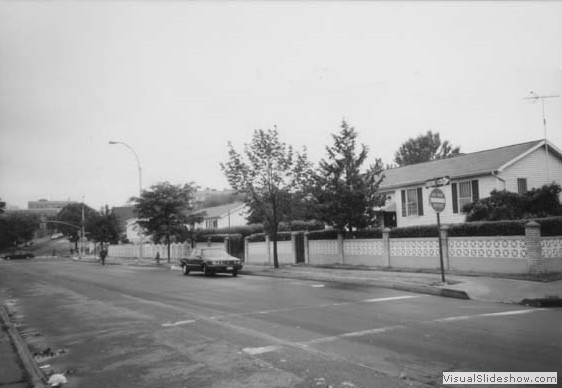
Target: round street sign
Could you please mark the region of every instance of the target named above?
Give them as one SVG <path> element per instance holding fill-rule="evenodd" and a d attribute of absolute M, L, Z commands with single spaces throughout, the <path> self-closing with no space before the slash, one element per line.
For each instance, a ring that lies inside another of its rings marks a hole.
<path fill-rule="evenodd" d="M 441 212 L 445 209 L 446 201 L 445 196 L 442 190 L 438 188 L 434 188 L 431 192 L 429 196 L 429 201 L 430 205 L 436 213 L 440 213 Z"/>

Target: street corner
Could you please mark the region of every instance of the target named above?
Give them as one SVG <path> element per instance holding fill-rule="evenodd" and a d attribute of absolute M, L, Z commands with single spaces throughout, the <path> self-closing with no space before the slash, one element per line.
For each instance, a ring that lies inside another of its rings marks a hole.
<path fill-rule="evenodd" d="M 562 307 L 562 297 L 558 296 L 548 296 L 540 298 L 526 298 L 522 300 L 519 304 L 527 306 L 545 308 L 556 308 Z"/>

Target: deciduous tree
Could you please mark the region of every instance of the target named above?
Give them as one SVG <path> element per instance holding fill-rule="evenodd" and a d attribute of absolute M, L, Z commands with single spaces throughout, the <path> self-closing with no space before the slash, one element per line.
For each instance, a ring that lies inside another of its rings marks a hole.
<path fill-rule="evenodd" d="M 20 212 L 7 212 L 7 213 L 0 215 L 0 248 L 14 247 L 15 248 L 18 244 L 23 243 L 32 239 L 36 230 L 39 228 L 39 219 L 37 215 Z"/>
<path fill-rule="evenodd" d="M 394 162 L 400 167 L 429 161 L 437 159 L 442 159 L 456 155 L 460 153 L 460 147 L 453 147 L 449 141 L 441 141 L 439 133 L 433 133 L 430 131 L 415 138 L 411 138 L 400 146 L 394 157 Z"/>
<path fill-rule="evenodd" d="M 66 236 L 70 242 L 74 243 L 76 251 L 78 249 L 78 242 L 80 239 L 82 226 L 85 226 L 89 219 L 94 217 L 98 214 L 93 208 L 81 203 L 72 203 L 67 205 L 57 214 L 56 221 L 54 224 L 58 230 Z"/>
<path fill-rule="evenodd" d="M 89 218 L 86 224 L 86 233 L 89 239 L 93 240 L 93 241 L 102 243 L 106 242 L 114 244 L 118 243 L 120 234 L 123 232 L 115 215 L 111 212 L 107 206 L 98 213 Z"/>
<path fill-rule="evenodd" d="M 194 195 L 196 188 L 195 183 L 189 183 L 182 185 L 174 185 L 168 182 L 164 182 L 151 186 L 149 190 L 144 190 L 140 197 L 134 197 L 130 200 L 134 202 L 139 219 L 138 224 L 156 242 L 164 241 L 167 245 L 168 262 L 170 262 L 170 245 L 173 238 L 181 239 L 186 233 L 186 225 L 191 222 L 188 213 L 193 209 Z"/>
<path fill-rule="evenodd" d="M 300 153 L 294 152 L 292 146 L 288 145 L 280 140 L 278 130 L 274 128 L 266 131 L 260 129 L 254 131 L 250 144 L 245 144 L 243 153 L 237 152 L 229 141 L 228 161 L 221 164 L 221 168 L 225 174 L 229 183 L 234 190 L 245 194 L 245 202 L 254 213 L 263 216 L 263 222 L 266 230 L 272 235 L 274 267 L 278 269 L 277 236 L 279 225 L 286 215 L 291 203 L 300 192 L 309 184 L 312 174 L 311 165 L 308 161 L 305 148 Z"/>

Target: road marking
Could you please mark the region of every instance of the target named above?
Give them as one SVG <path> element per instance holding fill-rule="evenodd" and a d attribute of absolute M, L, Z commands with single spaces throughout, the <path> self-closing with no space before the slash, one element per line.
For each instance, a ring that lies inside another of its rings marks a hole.
<path fill-rule="evenodd" d="M 400 329 L 404 327 L 404 325 L 393 325 L 395 326 L 390 326 L 359 331 L 353 332 L 344 333 L 339 335 L 327 337 L 323 337 L 303 342 L 300 344 L 306 345 L 317 344 L 321 343 L 330 342 L 340 339 L 358 337 L 371 334 L 379 334 L 384 333 L 391 330 Z"/>
<path fill-rule="evenodd" d="M 281 347 L 278 345 L 273 345 L 269 346 L 252 348 L 246 348 L 242 349 L 242 351 L 248 354 L 252 355 L 256 355 L 270 352 L 278 350 Z"/>
<path fill-rule="evenodd" d="M 412 295 L 410 296 L 399 296 L 393 297 L 379 298 L 363 300 L 363 302 L 371 303 L 375 302 L 388 301 L 399 300 L 404 299 L 408 299 L 422 297 L 417 295 Z"/>
<path fill-rule="evenodd" d="M 179 321 L 172 323 L 167 323 L 160 325 L 163 327 L 170 327 L 183 325 L 188 324 L 195 322 L 195 320 L 185 320 L 183 321 Z"/>
<path fill-rule="evenodd" d="M 468 315 L 452 317 L 437 319 L 429 322 L 447 322 L 458 321 L 476 318 L 483 317 L 496 317 L 503 316 L 518 315 L 532 313 L 532 312 L 544 310 L 545 309 L 526 309 L 524 310 L 518 310 L 501 312 L 491 313 L 487 313 L 472 315 Z"/>
<path fill-rule="evenodd" d="M 316 288 L 321 288 L 326 286 L 323 284 L 314 284 L 316 285 L 311 285 L 311 287 Z"/>

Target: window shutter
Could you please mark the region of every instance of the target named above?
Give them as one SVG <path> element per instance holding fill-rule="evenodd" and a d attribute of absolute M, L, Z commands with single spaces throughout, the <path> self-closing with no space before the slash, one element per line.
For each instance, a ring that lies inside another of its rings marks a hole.
<path fill-rule="evenodd" d="M 407 216 L 406 211 L 406 195 L 405 190 L 401 190 L 401 198 L 402 212 L 402 216 L 405 217 Z"/>
<path fill-rule="evenodd" d="M 418 188 L 417 189 L 418 208 L 418 214 L 419 216 L 423 216 L 423 197 L 422 188 L 420 187 Z"/>
<path fill-rule="evenodd" d="M 457 187 L 457 183 L 453 183 L 451 184 L 452 192 L 452 199 L 453 209 L 453 213 L 458 213 L 458 200 Z"/>
<path fill-rule="evenodd" d="M 473 202 L 478 201 L 479 199 L 479 189 L 478 180 L 473 180 L 472 183 L 472 198 Z"/>

